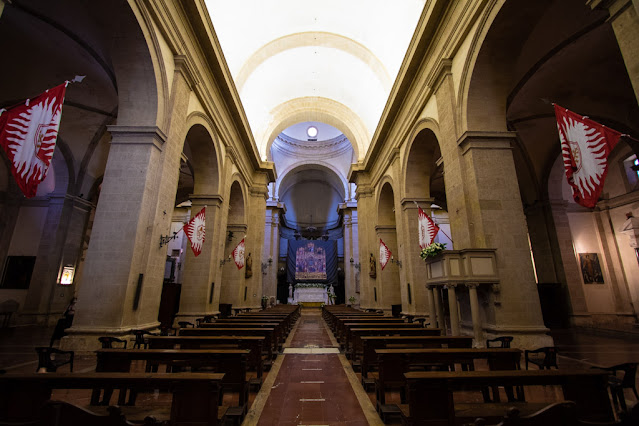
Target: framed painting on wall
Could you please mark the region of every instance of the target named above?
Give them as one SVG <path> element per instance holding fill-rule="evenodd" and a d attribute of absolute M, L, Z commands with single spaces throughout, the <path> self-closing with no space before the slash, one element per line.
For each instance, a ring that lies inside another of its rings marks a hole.
<path fill-rule="evenodd" d="M 599 260 L 597 253 L 579 253 L 579 257 L 582 275 L 585 284 L 604 284 L 604 280 Z"/>

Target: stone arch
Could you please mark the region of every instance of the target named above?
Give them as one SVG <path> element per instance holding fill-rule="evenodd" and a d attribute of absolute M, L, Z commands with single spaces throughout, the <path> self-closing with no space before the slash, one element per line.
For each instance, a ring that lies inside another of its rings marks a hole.
<path fill-rule="evenodd" d="M 113 21 L 118 27 L 114 34 L 113 45 L 118 47 L 112 51 L 112 62 L 117 81 L 118 99 L 118 126 L 158 126 L 162 128 L 166 126 L 168 118 L 165 111 L 168 101 L 168 81 L 162 57 L 160 44 L 152 24 L 152 19 L 147 9 L 137 7 L 138 3 L 129 3 L 112 11 Z"/>
<path fill-rule="evenodd" d="M 432 122 L 423 122 L 415 128 L 407 144 L 403 161 L 403 182 L 402 186 L 404 197 L 411 198 L 435 198 L 440 203 L 445 201 L 445 187 L 443 181 L 443 161 L 439 161 L 442 156 L 441 147 L 437 135 L 433 129 Z M 435 186 L 431 187 L 433 182 Z"/>
<path fill-rule="evenodd" d="M 247 193 L 246 189 L 238 175 L 234 175 L 231 181 L 231 184 L 229 188 L 229 205 L 228 220 L 228 226 L 235 225 L 246 225 L 247 223 L 246 213 L 247 201 Z"/>
<path fill-rule="evenodd" d="M 382 84 L 385 90 L 390 91 L 392 80 L 387 70 L 381 61 L 366 47 L 350 38 L 334 33 L 310 31 L 305 32 L 290 34 L 274 40 L 266 44 L 253 53 L 244 63 L 238 72 L 235 80 L 238 92 L 241 92 L 244 84 L 250 76 L 265 60 L 282 52 L 288 50 L 302 47 L 317 46 L 328 47 L 341 50 L 357 58 L 368 65 L 375 74 Z"/>
<path fill-rule="evenodd" d="M 341 183 L 341 188 L 334 188 L 345 198 L 349 191 L 348 182 L 342 174 L 334 165 L 324 161 L 315 161 L 314 159 L 313 163 L 302 164 L 296 163 L 281 171 L 275 184 L 275 196 L 279 196 L 280 192 L 280 187 L 286 176 L 306 168 L 318 168 L 327 169 L 335 174 Z"/>
<path fill-rule="evenodd" d="M 385 310 L 390 310 L 392 305 L 401 304 L 402 299 L 401 294 L 401 282 L 399 269 L 397 265 L 388 261 L 384 269 L 381 268 L 380 254 L 379 248 L 381 239 L 392 253 L 392 257 L 397 257 L 399 252 L 399 243 L 397 229 L 398 220 L 396 219 L 395 198 L 395 190 L 391 178 L 388 176 L 381 180 L 378 186 L 379 190 L 377 197 L 377 218 L 375 230 L 376 234 L 375 242 L 377 246 L 376 252 L 380 266 L 378 269 L 377 278 L 375 285 L 378 299 L 377 304 Z"/>
<path fill-rule="evenodd" d="M 262 137 L 257 136 L 258 148 L 262 157 L 271 158 L 270 149 L 276 137 L 285 129 L 298 122 L 311 121 L 324 122 L 342 131 L 353 147 L 355 160 L 362 158 L 366 151 L 367 144 L 370 139 L 366 126 L 354 112 L 344 105 L 331 99 L 319 97 L 305 97 L 290 100 L 278 106 L 271 111 L 272 119 L 271 126 L 262 133 Z"/>
<path fill-rule="evenodd" d="M 220 172 L 221 168 L 218 144 L 211 131 L 211 127 L 207 121 L 199 114 L 192 114 L 187 121 L 188 125 L 188 130 L 185 136 L 184 151 L 193 170 L 193 184 L 195 194 L 219 194 L 220 190 Z"/>

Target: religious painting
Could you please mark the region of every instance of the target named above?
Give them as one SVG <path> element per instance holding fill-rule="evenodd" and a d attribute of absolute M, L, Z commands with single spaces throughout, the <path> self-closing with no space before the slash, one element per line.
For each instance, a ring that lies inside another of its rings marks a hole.
<path fill-rule="evenodd" d="M 604 284 L 604 280 L 603 276 L 602 271 L 597 253 L 580 253 L 579 255 L 581 270 L 583 278 L 585 284 Z"/>
<path fill-rule="evenodd" d="M 326 252 L 323 247 L 312 242 L 309 242 L 297 248 L 296 254 L 295 277 L 296 280 L 327 280 L 326 265 Z"/>

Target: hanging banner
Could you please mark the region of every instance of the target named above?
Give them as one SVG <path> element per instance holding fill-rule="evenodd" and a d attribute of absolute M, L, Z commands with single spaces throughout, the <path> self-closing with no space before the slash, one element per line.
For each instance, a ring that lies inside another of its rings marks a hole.
<path fill-rule="evenodd" d="M 622 134 L 618 132 L 555 104 L 554 105 L 565 171 L 567 180 L 572 190 L 575 202 L 585 207 L 594 208 L 602 191 L 608 168 L 608 156 L 619 140 Z"/>
<path fill-rule="evenodd" d="M 196 257 L 201 253 L 203 244 L 205 240 L 205 206 L 201 211 L 188 222 L 183 228 L 184 231 L 191 244 L 192 251 Z"/>
<path fill-rule="evenodd" d="M 36 195 L 38 185 L 45 179 L 54 154 L 60 122 L 65 93 L 68 82 L 65 82 L 22 104 L 8 110 L 0 109 L 0 143 L 11 163 L 11 171 L 18 185 L 26 197 L 30 198 Z"/>
<path fill-rule="evenodd" d="M 419 207 L 418 208 L 419 239 L 419 244 L 421 249 L 425 249 L 428 245 L 432 244 L 436 236 L 440 229 L 428 215 Z"/>
<path fill-rule="evenodd" d="M 236 265 L 238 269 L 238 270 L 245 266 L 245 239 L 242 239 L 241 241 L 235 248 L 232 252 L 232 256 Z"/>
<path fill-rule="evenodd" d="M 388 248 L 384 242 L 383 242 L 380 237 L 380 250 L 379 261 L 382 271 L 385 267 L 390 259 L 391 255 L 392 257 L 392 252 Z"/>

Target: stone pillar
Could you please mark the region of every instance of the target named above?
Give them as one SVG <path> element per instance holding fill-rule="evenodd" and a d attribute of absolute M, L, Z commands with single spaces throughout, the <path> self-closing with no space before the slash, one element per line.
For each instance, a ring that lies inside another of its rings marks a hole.
<path fill-rule="evenodd" d="M 446 326 L 446 322 L 444 317 L 441 294 L 441 290 L 439 286 L 434 286 L 433 289 L 434 302 L 435 308 L 436 316 L 435 316 L 438 326 L 442 331 L 443 334 L 447 334 Z"/>
<path fill-rule="evenodd" d="M 220 258 L 218 265 L 221 272 L 221 283 L 219 303 L 232 304 L 232 308 L 241 308 L 245 307 L 244 295 L 245 291 L 245 267 L 238 270 L 237 266 L 232 258 L 232 252 L 239 243 L 247 234 L 247 225 L 243 224 L 228 224 L 225 231 L 223 255 Z M 252 256 L 253 265 L 252 268 L 253 274 L 259 273 L 259 266 L 255 266 L 255 257 Z M 249 301 L 253 294 L 248 294 L 248 287 L 246 290 L 246 301 Z M 249 254 L 248 246 L 245 239 L 245 257 Z"/>
<path fill-rule="evenodd" d="M 206 206 L 205 217 L 206 221 L 205 238 L 200 255 L 196 257 L 187 240 L 187 245 L 183 270 L 183 276 L 180 299 L 180 307 L 175 319 L 175 324 L 179 321 L 188 321 L 193 322 L 197 318 L 217 312 L 221 274 L 219 268 L 219 254 L 215 246 L 215 242 L 225 238 L 225 234 L 221 232 L 219 227 L 215 226 L 219 218 L 222 202 L 221 197 L 217 195 L 194 194 L 190 196 L 192 202 L 191 211 L 191 219 L 195 216 Z M 211 291 L 212 283 L 215 283 L 213 296 L 211 298 Z"/>
<path fill-rule="evenodd" d="M 179 176 L 180 162 L 186 131 L 186 117 L 193 79 L 186 62 L 177 58 L 175 64 L 171 95 L 167 106 L 169 135 L 154 125 L 125 125 L 107 126 L 112 138 L 91 237 L 91 242 L 87 253 L 73 326 L 61 343 L 63 349 L 92 350 L 100 346 L 96 338 L 102 335 L 128 335 L 132 329 L 152 329 L 159 325 L 158 316 L 167 251 L 159 246 L 160 236 L 167 234 L 170 229 Z M 132 121 L 135 117 L 118 117 L 118 122 Z"/>
<path fill-rule="evenodd" d="M 262 294 L 269 297 L 273 296 L 277 298 L 277 278 L 278 262 L 280 246 L 280 216 L 286 212 L 285 205 L 274 200 L 267 201 L 263 252 L 262 253 L 262 261 L 263 265 L 260 271 L 262 273 L 263 283 Z M 281 303 L 286 303 L 286 300 L 280 300 Z"/>
<path fill-rule="evenodd" d="M 523 211 L 511 147 L 511 143 L 515 135 L 510 132 L 467 132 L 458 141 L 463 166 L 465 194 L 468 216 L 468 227 L 472 226 L 468 248 L 497 248 L 497 268 L 500 281 L 501 299 L 504 303 L 493 303 L 489 307 L 492 311 L 489 317 L 492 323 L 487 324 L 488 331 L 495 334 L 517 334 L 515 345 L 522 347 L 545 346 L 552 344 L 552 338 L 546 335 L 548 330 L 543 323 L 537 288 L 534 278 L 525 218 Z M 456 249 L 465 248 L 458 246 L 456 240 Z M 450 175 L 448 168 L 445 177 Z"/>
<path fill-rule="evenodd" d="M 412 303 L 407 303 L 402 306 L 404 312 L 412 315 L 423 316 L 429 315 L 435 312 L 429 311 L 429 292 L 423 284 L 423 281 L 426 276 L 426 266 L 424 261 L 419 257 L 420 249 L 419 244 L 418 207 L 417 202 L 427 214 L 430 215 L 430 206 L 433 202 L 433 198 L 406 198 L 401 201 L 402 206 L 399 220 L 403 223 L 403 232 L 401 238 L 403 242 L 405 254 L 402 259 L 402 267 L 407 283 L 411 283 L 412 299 Z M 408 301 L 407 297 L 402 299 Z"/>
<path fill-rule="evenodd" d="M 378 302 L 378 306 L 386 311 L 391 312 L 391 305 L 402 303 L 400 268 L 398 264 L 393 263 L 389 260 L 383 271 L 378 261 L 377 280 L 378 284 L 377 289 Z M 377 244 L 377 250 L 372 253 L 379 253 L 379 240 L 381 239 L 392 253 L 392 257 L 399 257 L 398 240 L 395 226 L 389 225 L 379 225 L 375 227 L 377 234 L 376 242 Z"/>
<path fill-rule="evenodd" d="M 474 338 L 475 342 L 474 347 L 484 347 L 484 344 L 482 320 L 479 303 L 477 291 L 478 283 L 471 283 L 467 285 L 469 293 L 470 304 L 472 321 Z"/>
<path fill-rule="evenodd" d="M 607 9 L 610 14 L 609 20 L 614 32 L 623 58 L 625 63 L 629 78 L 634 89 L 636 99 L 639 99 L 639 42 L 639 6 L 635 3 L 633 7 L 633 0 L 587 0 L 587 4 L 593 9 L 598 8 Z"/>
<path fill-rule="evenodd" d="M 377 307 L 374 297 L 374 289 L 377 285 L 380 271 L 378 255 L 379 251 L 376 247 L 375 242 L 375 208 L 372 188 L 365 183 L 365 176 L 357 175 L 357 187 L 356 191 L 358 218 L 358 237 L 359 259 L 355 258 L 355 262 L 359 262 L 361 266 L 360 275 L 360 307 L 363 309 L 369 309 Z M 376 277 L 370 277 L 369 257 L 372 252 L 376 262 Z"/>
<path fill-rule="evenodd" d="M 435 302 L 435 295 L 433 286 L 426 286 L 427 290 L 429 306 L 429 313 L 428 317 L 429 319 L 429 323 L 428 328 L 437 328 L 437 320 Z"/>
<path fill-rule="evenodd" d="M 358 243 L 358 217 L 357 206 L 355 202 L 350 201 L 339 205 L 339 209 L 342 211 L 344 228 L 344 258 L 345 280 L 345 299 L 347 304 L 350 304 L 349 297 L 355 297 L 355 304 L 359 303 L 359 299 L 360 293 L 356 282 L 361 279 L 361 267 Z M 355 266 L 359 264 L 359 269 Z"/>
<path fill-rule="evenodd" d="M 245 301 L 242 294 L 242 299 L 240 306 L 253 309 L 261 309 L 261 299 L 262 295 L 271 296 L 275 294 L 263 294 L 263 276 L 261 272 L 261 263 L 267 260 L 262 258 L 264 239 L 264 226 L 266 214 L 266 201 L 268 197 L 268 183 L 266 174 L 260 173 L 256 173 L 253 185 L 249 189 L 248 205 L 247 215 L 247 221 L 248 225 L 246 243 L 246 254 L 252 253 L 253 265 L 253 273 L 251 277 L 245 279 L 245 285 L 247 288 L 247 297 Z"/>
<path fill-rule="evenodd" d="M 51 316 L 51 305 L 54 299 L 58 294 L 62 294 L 62 298 L 67 300 L 68 296 L 65 287 L 59 287 L 58 282 L 69 223 L 73 209 L 73 199 L 62 194 L 51 194 L 47 200 L 39 200 L 25 201 L 23 205 L 44 202 L 48 205 L 44 227 L 40 242 L 29 289 L 21 316 L 35 318 L 35 321 L 27 319 L 28 323 L 47 323 L 55 324 L 57 316 Z"/>
<path fill-rule="evenodd" d="M 459 317 L 458 308 L 458 304 L 456 294 L 456 284 L 450 284 L 446 286 L 448 292 L 448 296 L 449 310 L 451 329 L 451 333 L 454 337 L 460 335 Z"/>

